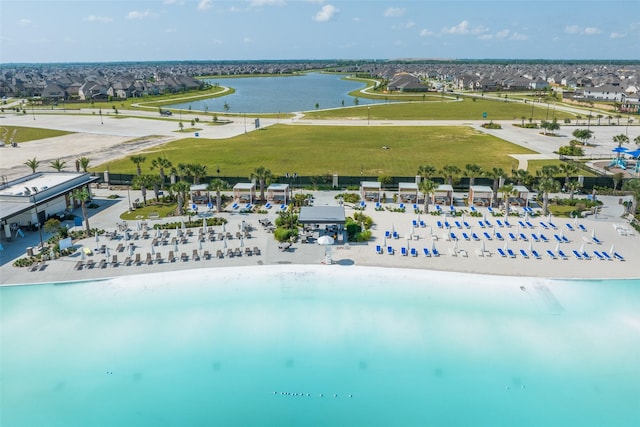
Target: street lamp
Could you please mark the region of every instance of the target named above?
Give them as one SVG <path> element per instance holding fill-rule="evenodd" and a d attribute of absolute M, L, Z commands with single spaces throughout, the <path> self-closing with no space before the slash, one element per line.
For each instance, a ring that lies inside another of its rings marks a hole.
<path fill-rule="evenodd" d="M 369 126 L 370 123 L 370 108 L 368 105 L 367 110 L 367 122 Z"/>
<path fill-rule="evenodd" d="M 99 111 L 101 122 L 101 124 L 103 124 L 103 120 L 102 111 L 100 107 Z"/>
<path fill-rule="evenodd" d="M 218 165 L 216 170 L 218 178 L 220 178 L 220 169 L 219 165 Z"/>

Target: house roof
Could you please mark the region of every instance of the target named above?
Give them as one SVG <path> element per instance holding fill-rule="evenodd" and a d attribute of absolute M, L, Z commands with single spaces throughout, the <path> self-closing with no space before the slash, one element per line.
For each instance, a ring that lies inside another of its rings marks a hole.
<path fill-rule="evenodd" d="M 308 207 L 301 207 L 300 213 L 298 219 L 299 223 L 335 224 L 345 224 L 345 211 L 343 206 L 310 206 Z"/>

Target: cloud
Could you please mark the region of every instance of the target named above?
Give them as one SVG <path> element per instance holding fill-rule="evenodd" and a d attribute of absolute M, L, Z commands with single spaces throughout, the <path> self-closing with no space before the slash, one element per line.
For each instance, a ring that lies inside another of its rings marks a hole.
<path fill-rule="evenodd" d="M 163 4 L 168 5 L 184 5 L 184 1 L 182 0 L 164 0 L 163 3 Z"/>
<path fill-rule="evenodd" d="M 317 22 L 327 22 L 331 20 L 339 11 L 335 6 L 329 4 L 323 6 L 314 16 L 312 19 Z"/>
<path fill-rule="evenodd" d="M 499 31 L 495 34 L 495 37 L 499 39 L 504 39 L 508 37 L 510 33 L 510 30 L 506 29 L 505 30 Z"/>
<path fill-rule="evenodd" d="M 592 35 L 596 35 L 602 33 L 602 32 L 603 31 L 596 27 L 589 27 L 583 28 L 577 25 L 571 25 L 565 27 L 565 33 L 570 34 Z"/>
<path fill-rule="evenodd" d="M 401 16 L 405 13 L 406 9 L 402 8 L 393 7 L 389 7 L 384 11 L 383 16 L 388 17 L 397 17 Z"/>
<path fill-rule="evenodd" d="M 415 26 L 415 22 L 414 22 L 410 20 L 409 21 L 396 25 L 395 25 L 391 28 L 402 30 L 409 29 Z"/>
<path fill-rule="evenodd" d="M 111 17 L 103 16 L 90 15 L 84 19 L 89 22 L 108 23 L 112 22 L 113 20 Z"/>
<path fill-rule="evenodd" d="M 252 39 L 248 37 L 244 37 L 242 41 L 244 42 L 242 43 L 246 43 L 248 44 L 253 43 L 253 40 Z"/>
<path fill-rule="evenodd" d="M 568 34 L 578 34 L 580 31 L 581 30 L 579 26 L 577 25 L 569 25 L 571 26 L 566 26 L 564 31 Z"/>
<path fill-rule="evenodd" d="M 527 40 L 529 39 L 529 35 L 528 37 L 527 35 L 515 32 L 514 31 L 511 35 L 510 40 L 522 41 Z"/>
<path fill-rule="evenodd" d="M 250 2 L 250 6 L 252 7 L 273 6 L 281 6 L 285 5 L 285 1 L 283 0 L 251 0 Z"/>
<path fill-rule="evenodd" d="M 626 33 L 612 32 L 609 37 L 612 39 L 617 39 L 626 37 Z"/>
<path fill-rule="evenodd" d="M 18 21 L 20 25 L 29 25 L 33 22 L 31 20 L 24 18 Z"/>
<path fill-rule="evenodd" d="M 212 1 L 210 0 L 200 0 L 199 4 L 198 2 L 197 10 L 202 11 L 204 11 L 210 9 L 212 6 Z"/>
<path fill-rule="evenodd" d="M 476 35 L 480 35 L 488 31 L 487 27 L 479 26 L 472 28 L 467 20 L 463 20 L 458 24 L 454 26 L 450 27 L 446 27 L 442 29 L 442 33 L 446 34 L 459 35 L 465 35 L 469 34 Z"/>
<path fill-rule="evenodd" d="M 136 19 L 140 20 L 148 17 L 151 16 L 151 13 L 148 9 L 142 12 L 140 11 L 131 11 L 126 15 L 126 19 L 133 20 L 131 19 Z"/>
<path fill-rule="evenodd" d="M 420 37 L 424 37 L 431 36 L 435 35 L 435 33 L 425 28 L 421 30 L 420 31 L 419 33 Z"/>
<path fill-rule="evenodd" d="M 602 31 L 596 27 L 588 27 L 584 29 L 583 33 L 586 35 L 594 35 L 602 33 Z"/>

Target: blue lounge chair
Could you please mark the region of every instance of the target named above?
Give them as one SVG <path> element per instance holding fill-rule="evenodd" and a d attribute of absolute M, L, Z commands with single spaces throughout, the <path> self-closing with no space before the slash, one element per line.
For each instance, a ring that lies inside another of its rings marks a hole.
<path fill-rule="evenodd" d="M 267 209 L 270 209 L 272 206 L 273 205 L 269 202 L 267 202 L 264 207 Z"/>
<path fill-rule="evenodd" d="M 420 220 L 419 224 L 421 228 L 426 228 L 426 223 L 422 220 Z"/>
<path fill-rule="evenodd" d="M 526 228 L 526 227 L 525 223 L 521 220 L 519 220 L 518 223 L 520 226 L 520 227 L 525 228 Z"/>
<path fill-rule="evenodd" d="M 376 210 L 380 210 L 381 208 L 381 204 L 380 202 L 376 202 L 375 204 L 375 208 Z"/>
<path fill-rule="evenodd" d="M 581 255 L 582 255 L 582 257 L 586 260 L 591 260 L 591 256 L 589 255 L 587 251 L 583 251 Z"/>
<path fill-rule="evenodd" d="M 597 244 L 602 244 L 602 241 L 601 241 L 595 237 L 592 237 L 592 241 Z"/>
<path fill-rule="evenodd" d="M 392 255 L 393 255 L 395 251 L 394 250 L 392 246 L 387 246 L 387 254 Z"/>
<path fill-rule="evenodd" d="M 486 228 L 486 227 L 483 220 L 479 220 L 478 223 L 481 228 Z"/>
<path fill-rule="evenodd" d="M 511 223 L 507 220 L 504 221 L 505 227 L 509 228 L 511 227 Z"/>
<path fill-rule="evenodd" d="M 403 246 L 402 248 L 401 246 L 401 255 L 403 256 L 407 256 L 408 254 L 407 248 Z"/>
<path fill-rule="evenodd" d="M 412 220 L 412 224 L 414 228 L 420 227 L 419 226 L 417 220 Z"/>
<path fill-rule="evenodd" d="M 366 208 L 366 203 L 363 201 L 362 200 L 359 204 L 359 207 L 362 209 Z"/>
<path fill-rule="evenodd" d="M 466 221 L 463 221 L 463 226 L 464 224 L 465 228 L 469 229 L 471 228 L 470 224 Z"/>
<path fill-rule="evenodd" d="M 581 260 L 583 259 L 582 255 L 576 250 L 572 250 L 572 252 L 576 259 Z"/>
<path fill-rule="evenodd" d="M 412 207 L 414 211 L 419 210 L 418 206 L 417 204 L 413 204 Z"/>
<path fill-rule="evenodd" d="M 443 228 L 443 226 L 442 222 L 438 220 L 437 222 L 436 220 L 436 226 L 441 229 Z"/>
<path fill-rule="evenodd" d="M 431 257 L 431 255 L 428 249 L 429 248 L 423 248 L 423 252 L 426 257 Z"/>
<path fill-rule="evenodd" d="M 489 213 L 493 214 L 494 211 L 493 211 L 492 207 L 488 207 L 487 209 Z"/>
<path fill-rule="evenodd" d="M 587 232 L 587 228 L 582 224 L 579 224 L 578 227 L 581 231 L 586 232 Z"/>
<path fill-rule="evenodd" d="M 500 220 L 498 220 L 500 219 L 496 220 L 496 224 L 497 222 L 498 227 L 503 228 L 504 228 L 504 223 Z"/>
<path fill-rule="evenodd" d="M 613 257 L 621 261 L 625 261 L 624 257 L 620 254 L 618 252 L 614 252 Z"/>
<path fill-rule="evenodd" d="M 417 257 L 418 253 L 416 249 L 417 248 L 411 248 L 410 251 L 411 256 L 416 257 Z"/>
<path fill-rule="evenodd" d="M 486 232 L 483 232 L 483 236 L 484 236 L 486 240 L 492 240 L 492 238 L 490 234 Z"/>
<path fill-rule="evenodd" d="M 244 208 L 246 210 L 250 210 L 252 209 L 252 205 L 251 203 L 247 203 Z"/>
<path fill-rule="evenodd" d="M 449 206 L 450 210 L 451 213 L 455 213 L 455 207 L 452 205 Z"/>
<path fill-rule="evenodd" d="M 556 259 L 558 258 L 556 256 L 551 250 L 547 249 L 546 252 L 549 257 L 550 258 L 555 260 Z"/>
<path fill-rule="evenodd" d="M 571 241 L 565 236 L 561 236 L 562 242 L 564 243 L 568 243 Z"/>
<path fill-rule="evenodd" d="M 558 250 L 558 256 L 564 260 L 567 260 L 568 258 L 568 257 L 562 250 Z"/>
<path fill-rule="evenodd" d="M 465 240 L 470 241 L 470 237 L 469 236 L 466 232 L 462 232 L 462 235 Z"/>
<path fill-rule="evenodd" d="M 526 259 L 530 258 L 529 257 L 528 253 L 523 249 L 520 249 L 519 251 L 522 257 Z"/>
<path fill-rule="evenodd" d="M 546 223 L 542 222 L 540 222 L 540 226 L 544 229 L 549 229 L 549 227 Z"/>
<path fill-rule="evenodd" d="M 399 239 L 399 233 L 397 231 L 393 231 L 392 236 L 395 239 Z"/>
<path fill-rule="evenodd" d="M 606 258 L 601 254 L 597 251 L 593 251 L 593 252 L 595 256 L 598 260 L 606 260 Z"/>
<path fill-rule="evenodd" d="M 503 242 L 504 238 L 500 232 L 496 232 L 495 235 L 496 239 Z"/>
<path fill-rule="evenodd" d="M 571 224 L 567 223 L 566 222 L 566 226 L 569 231 L 575 231 L 575 230 Z"/>
<path fill-rule="evenodd" d="M 475 241 L 479 241 L 480 239 L 478 235 L 474 232 L 473 231 L 472 236 L 473 240 Z"/>
<path fill-rule="evenodd" d="M 556 242 L 561 243 L 563 242 L 562 238 L 557 234 L 554 234 L 554 240 L 555 238 Z"/>
<path fill-rule="evenodd" d="M 436 211 L 441 212 L 442 210 L 441 206 L 440 205 L 436 205 L 436 207 L 435 205 Z"/>
<path fill-rule="evenodd" d="M 507 254 L 508 254 L 510 258 L 516 258 L 516 254 L 514 253 L 512 249 L 507 249 Z"/>
<path fill-rule="evenodd" d="M 610 261 L 613 260 L 613 256 L 612 258 L 608 253 L 603 251 L 603 252 L 600 253 L 602 254 L 605 259 Z"/>
<path fill-rule="evenodd" d="M 554 223 L 549 222 L 549 226 L 555 230 L 559 229 L 558 228 Z"/>
<path fill-rule="evenodd" d="M 399 205 L 399 209 L 401 210 L 405 210 L 405 206 L 404 203 L 400 203 Z"/>
<path fill-rule="evenodd" d="M 232 208 L 233 210 L 238 209 L 239 206 L 238 203 L 234 203 L 232 206 Z"/>
<path fill-rule="evenodd" d="M 540 238 L 543 242 L 548 243 L 549 241 L 549 240 L 544 234 L 540 234 Z"/>
<path fill-rule="evenodd" d="M 287 205 L 285 204 L 281 204 L 279 209 L 282 211 L 286 210 L 287 209 Z"/>
<path fill-rule="evenodd" d="M 515 235 L 513 233 L 509 232 L 508 234 L 509 238 L 513 241 L 517 241 L 517 239 Z"/>
<path fill-rule="evenodd" d="M 488 220 L 487 220 L 484 221 L 486 227 L 492 227 L 491 221 L 490 223 Z"/>
<path fill-rule="evenodd" d="M 387 238 L 391 238 L 391 232 L 389 231 L 385 231 L 385 237 Z"/>
<path fill-rule="evenodd" d="M 383 254 L 383 250 L 381 246 L 380 245 L 376 245 L 376 252 L 379 254 Z"/>
<path fill-rule="evenodd" d="M 439 255 L 440 255 L 438 250 L 435 247 L 431 249 L 433 250 L 431 251 L 434 257 L 439 257 Z"/>
<path fill-rule="evenodd" d="M 457 221 L 454 221 L 455 226 L 459 229 L 462 229 L 462 226 L 460 222 L 456 220 Z"/>
<path fill-rule="evenodd" d="M 520 233 L 520 235 L 519 236 L 522 241 L 528 241 L 528 239 L 524 233 Z"/>
<path fill-rule="evenodd" d="M 450 239 L 453 241 L 457 241 L 458 239 L 455 233 L 451 232 L 450 235 Z"/>
<path fill-rule="evenodd" d="M 450 229 L 451 227 L 449 222 L 445 220 L 444 225 L 444 226 L 446 229 Z"/>
<path fill-rule="evenodd" d="M 476 210 L 475 206 L 470 206 L 470 210 L 473 212 L 477 212 L 477 208 Z"/>
<path fill-rule="evenodd" d="M 507 256 L 503 249 L 501 248 L 497 248 L 497 251 L 500 256 L 504 258 L 508 257 Z"/>
<path fill-rule="evenodd" d="M 536 241 L 534 242 L 539 242 L 540 240 L 537 235 L 538 234 L 532 233 L 531 236 L 532 240 Z"/>
<path fill-rule="evenodd" d="M 541 259 L 541 257 L 540 255 L 537 251 L 532 249 L 531 252 L 534 258 L 537 259 Z"/>
<path fill-rule="evenodd" d="M 529 227 L 527 228 L 534 229 L 534 225 L 531 222 L 527 221 L 524 223 Z"/>

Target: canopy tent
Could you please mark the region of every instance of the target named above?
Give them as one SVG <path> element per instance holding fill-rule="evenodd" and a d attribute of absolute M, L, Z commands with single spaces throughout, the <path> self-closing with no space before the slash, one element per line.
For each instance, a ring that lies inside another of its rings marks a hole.
<path fill-rule="evenodd" d="M 360 184 L 360 190 L 361 196 L 364 201 L 372 201 L 381 202 L 381 189 L 382 191 L 381 183 L 376 181 L 362 181 Z"/>
<path fill-rule="evenodd" d="M 432 202 L 435 204 L 447 205 L 451 205 L 453 200 L 453 186 L 446 184 L 440 184 L 435 190 L 432 196 Z"/>
<path fill-rule="evenodd" d="M 418 197 L 419 193 L 418 184 L 414 182 L 400 182 L 398 185 L 398 196 L 400 201 L 407 203 L 418 203 Z"/>
<path fill-rule="evenodd" d="M 513 187 L 514 191 L 514 195 L 509 198 L 510 204 L 522 207 L 527 205 L 530 192 L 528 188 L 521 185 L 517 185 Z"/>
<path fill-rule="evenodd" d="M 289 197 L 289 185 L 280 183 L 273 183 L 268 186 L 267 191 L 267 200 L 273 202 L 287 204 Z"/>
<path fill-rule="evenodd" d="M 235 201 L 247 203 L 251 203 L 255 200 L 256 192 L 256 184 L 250 182 L 248 183 L 238 183 L 234 185 L 233 190 L 233 197 Z"/>
<path fill-rule="evenodd" d="M 192 203 L 199 204 L 207 204 L 209 201 L 209 196 L 210 198 L 209 192 L 207 189 L 207 184 L 199 184 L 195 185 L 190 185 L 190 196 Z"/>
<path fill-rule="evenodd" d="M 493 197 L 493 191 L 491 187 L 487 186 L 478 185 L 474 185 L 469 187 L 469 205 L 474 206 L 489 206 Z"/>

